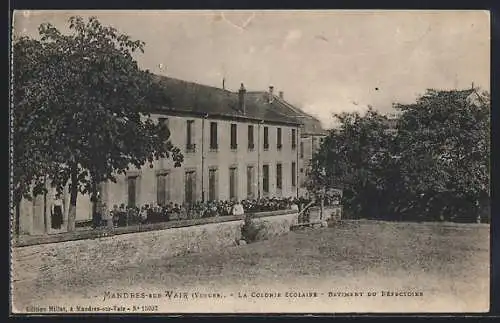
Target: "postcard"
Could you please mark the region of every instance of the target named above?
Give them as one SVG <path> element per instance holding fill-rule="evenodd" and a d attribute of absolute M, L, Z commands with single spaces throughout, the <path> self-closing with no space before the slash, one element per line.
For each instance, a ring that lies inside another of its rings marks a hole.
<path fill-rule="evenodd" d="M 65 10 L 61 11 L 19 10 L 13 14 L 11 53 L 11 306 L 12 314 L 44 315 L 48 314 L 319 313 L 485 313 L 490 308 L 490 16 L 488 11 L 402 10 Z"/>

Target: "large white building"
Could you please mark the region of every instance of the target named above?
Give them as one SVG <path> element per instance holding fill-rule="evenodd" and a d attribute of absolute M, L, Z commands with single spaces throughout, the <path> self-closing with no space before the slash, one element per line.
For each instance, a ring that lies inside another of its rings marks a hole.
<path fill-rule="evenodd" d="M 167 77 L 157 76 L 157 80 L 165 89 L 169 99 L 150 116 L 155 120 L 166 124 L 170 130 L 172 143 L 181 149 L 185 159 L 181 167 L 175 168 L 172 161 L 168 159 L 154 161 L 154 167 L 131 168 L 125 175 L 118 175 L 116 183 L 108 182 L 100 185 L 101 197 L 109 208 L 121 204 L 137 206 L 156 203 L 161 204 L 171 202 L 180 204 L 206 200 L 240 200 L 249 198 L 256 199 L 262 197 L 295 197 L 306 193 L 302 186 L 313 152 L 318 146 L 321 137 L 325 135 L 318 120 L 285 101 L 282 92 L 275 96 L 273 86 L 267 91 L 247 92 L 242 83 L 238 92 L 198 84 Z M 50 212 L 54 196 L 53 192 L 45 196 L 39 196 L 32 201 L 22 201 L 20 213 L 20 232 L 26 234 L 38 234 L 65 231 L 69 207 L 69 193 L 63 197 L 63 224 L 60 229 L 53 228 Z M 77 221 L 91 220 L 92 209 L 89 196 L 79 195 L 77 205 Z"/>

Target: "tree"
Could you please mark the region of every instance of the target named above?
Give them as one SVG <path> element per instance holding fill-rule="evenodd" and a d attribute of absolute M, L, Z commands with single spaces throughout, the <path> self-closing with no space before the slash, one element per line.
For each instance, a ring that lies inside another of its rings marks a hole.
<path fill-rule="evenodd" d="M 13 51 L 15 52 L 14 59 L 12 95 L 14 108 L 13 113 L 13 153 L 14 159 L 12 163 L 13 175 L 13 201 L 16 208 L 16 232 L 18 231 L 19 219 L 19 204 L 23 198 L 30 199 L 32 195 L 38 195 L 46 192 L 46 176 L 53 164 L 51 160 L 53 156 L 48 145 L 48 139 L 55 134 L 51 115 L 44 105 L 39 89 L 38 80 L 43 77 L 40 73 L 38 63 L 41 59 L 43 49 L 41 43 L 32 39 L 23 37 L 15 40 Z"/>
<path fill-rule="evenodd" d="M 69 181 L 70 204 L 68 230 L 75 230 L 76 204 L 78 192 L 91 195 L 91 200 L 96 201 L 98 183 L 108 180 L 116 181 L 115 175 L 126 172 L 131 165 L 139 168 L 160 158 L 173 158 L 176 167 L 184 161 L 180 150 L 169 141 L 169 132 L 166 127 L 154 122 L 150 117 L 150 112 L 166 97 L 149 72 L 140 70 L 133 56 L 137 51 L 143 52 L 145 44 L 120 33 L 114 28 L 103 26 L 94 16 L 86 22 L 80 17 L 70 17 L 69 22 L 70 34 L 65 35 L 48 22 L 39 26 L 39 40 L 24 37 L 16 41 L 14 48 L 14 109 L 16 118 L 14 140 L 18 146 L 18 154 L 14 153 L 14 164 L 20 163 L 16 168 L 14 178 L 19 191 L 28 192 L 33 180 L 46 175 L 58 192 L 62 192 Z M 32 161 L 36 167 L 30 169 Z"/>
<path fill-rule="evenodd" d="M 393 162 L 391 158 L 393 142 L 393 136 L 389 130 L 389 119 L 370 107 L 363 116 L 356 112 L 336 114 L 334 116 L 340 123 L 340 129 L 332 129 L 320 148 L 313 158 L 313 164 L 310 181 L 316 185 L 331 188 L 343 188 L 343 203 L 348 213 L 359 215 L 369 209 L 372 213 L 378 210 L 372 206 L 378 206 L 383 198 L 380 193 L 389 188 L 387 179 L 391 177 L 387 173 L 393 171 L 388 167 Z"/>
<path fill-rule="evenodd" d="M 490 103 L 488 93 L 479 93 L 476 89 L 447 91 L 429 90 L 413 104 L 396 104 L 397 118 L 389 118 L 370 108 L 363 116 L 358 113 L 345 113 L 334 116 L 340 121 L 340 128 L 331 131 L 313 160 L 312 181 L 328 187 L 340 187 L 344 189 L 343 204 L 347 212 L 359 216 L 403 220 L 430 220 L 445 219 L 470 221 L 480 213 L 487 213 L 489 209 L 489 160 L 490 148 L 489 129 Z"/>
<path fill-rule="evenodd" d="M 488 93 L 480 93 L 475 89 L 446 91 L 429 90 L 413 104 L 395 106 L 401 113 L 398 137 L 400 146 L 400 159 L 399 168 L 402 175 L 399 190 L 409 197 L 408 202 L 402 205 L 406 212 L 425 214 L 446 219 L 469 220 L 477 215 L 479 206 L 489 202 L 489 165 L 490 143 L 489 135 L 490 121 L 490 106 Z"/>

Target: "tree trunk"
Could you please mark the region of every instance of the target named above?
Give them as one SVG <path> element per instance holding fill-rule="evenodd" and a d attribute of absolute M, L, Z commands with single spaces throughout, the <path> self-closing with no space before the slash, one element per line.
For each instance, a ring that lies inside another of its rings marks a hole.
<path fill-rule="evenodd" d="M 95 199 L 96 198 L 92 198 L 92 223 L 94 228 L 98 226 L 98 214 L 97 203 Z"/>
<path fill-rule="evenodd" d="M 94 179 L 94 176 L 91 176 L 92 184 L 91 193 L 92 213 L 92 223 L 94 228 L 98 227 L 100 220 L 99 216 L 98 215 L 98 211 L 97 207 L 98 203 L 97 190 L 97 185 Z"/>
<path fill-rule="evenodd" d="M 22 195 L 19 190 L 14 190 L 13 195 L 13 200 L 15 209 L 14 220 L 14 232 L 17 237 L 20 233 L 20 211 L 22 199 Z"/>
<path fill-rule="evenodd" d="M 50 211 L 52 210 L 47 210 L 47 191 L 45 190 L 43 194 L 43 199 L 44 197 L 43 204 L 43 210 L 44 224 L 45 234 L 49 233 L 49 232 L 51 228 L 50 223 L 50 219 L 49 217 L 51 216 Z"/>
<path fill-rule="evenodd" d="M 325 194 L 324 189 L 325 191 L 324 187 L 321 192 L 320 199 L 321 197 L 320 204 L 320 220 L 324 220 L 323 219 L 324 213 L 323 215 L 324 209 L 324 202 Z"/>
<path fill-rule="evenodd" d="M 16 199 L 15 206 L 15 212 L 14 225 L 15 235 L 18 236 L 20 232 L 20 213 L 21 201 L 18 199 Z"/>
<path fill-rule="evenodd" d="M 78 192 L 78 168 L 76 164 L 75 163 L 72 167 L 71 172 L 70 195 L 70 203 L 68 217 L 67 231 L 70 232 L 75 231 L 76 217 L 76 207 Z"/>

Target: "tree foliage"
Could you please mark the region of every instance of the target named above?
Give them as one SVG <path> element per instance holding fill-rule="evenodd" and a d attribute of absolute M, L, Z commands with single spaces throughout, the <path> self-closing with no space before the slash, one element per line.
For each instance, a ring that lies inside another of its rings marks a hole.
<path fill-rule="evenodd" d="M 489 130 L 490 102 L 487 92 L 479 94 L 476 90 L 446 91 L 429 90 L 413 104 L 396 104 L 396 117 L 387 117 L 370 108 L 363 116 L 358 113 L 346 113 L 334 115 L 340 122 L 340 128 L 332 130 L 313 159 L 312 181 L 328 187 L 342 187 L 344 191 L 343 202 L 347 212 L 357 216 L 391 219 L 425 220 L 440 219 L 471 220 L 482 210 L 487 210 L 489 202 L 489 155 L 490 151 Z"/>
<path fill-rule="evenodd" d="M 94 16 L 86 21 L 80 17 L 70 17 L 69 22 L 70 34 L 64 34 L 48 22 L 39 26 L 39 39 L 24 37 L 16 40 L 13 47 L 14 69 L 14 166 L 14 180 L 19 195 L 31 193 L 33 184 L 40 184 L 46 175 L 60 193 L 70 181 L 70 213 L 73 217 L 78 192 L 96 195 L 96 184 L 106 180 L 115 181 L 115 176 L 126 171 L 132 165 L 138 168 L 159 158 L 173 158 L 177 167 L 184 160 L 180 150 L 169 141 L 169 130 L 164 126 L 152 121 L 149 114 L 164 94 L 149 72 L 140 70 L 134 57 L 135 53 L 144 51 L 144 43 L 119 33 L 115 28 L 103 26 Z"/>

